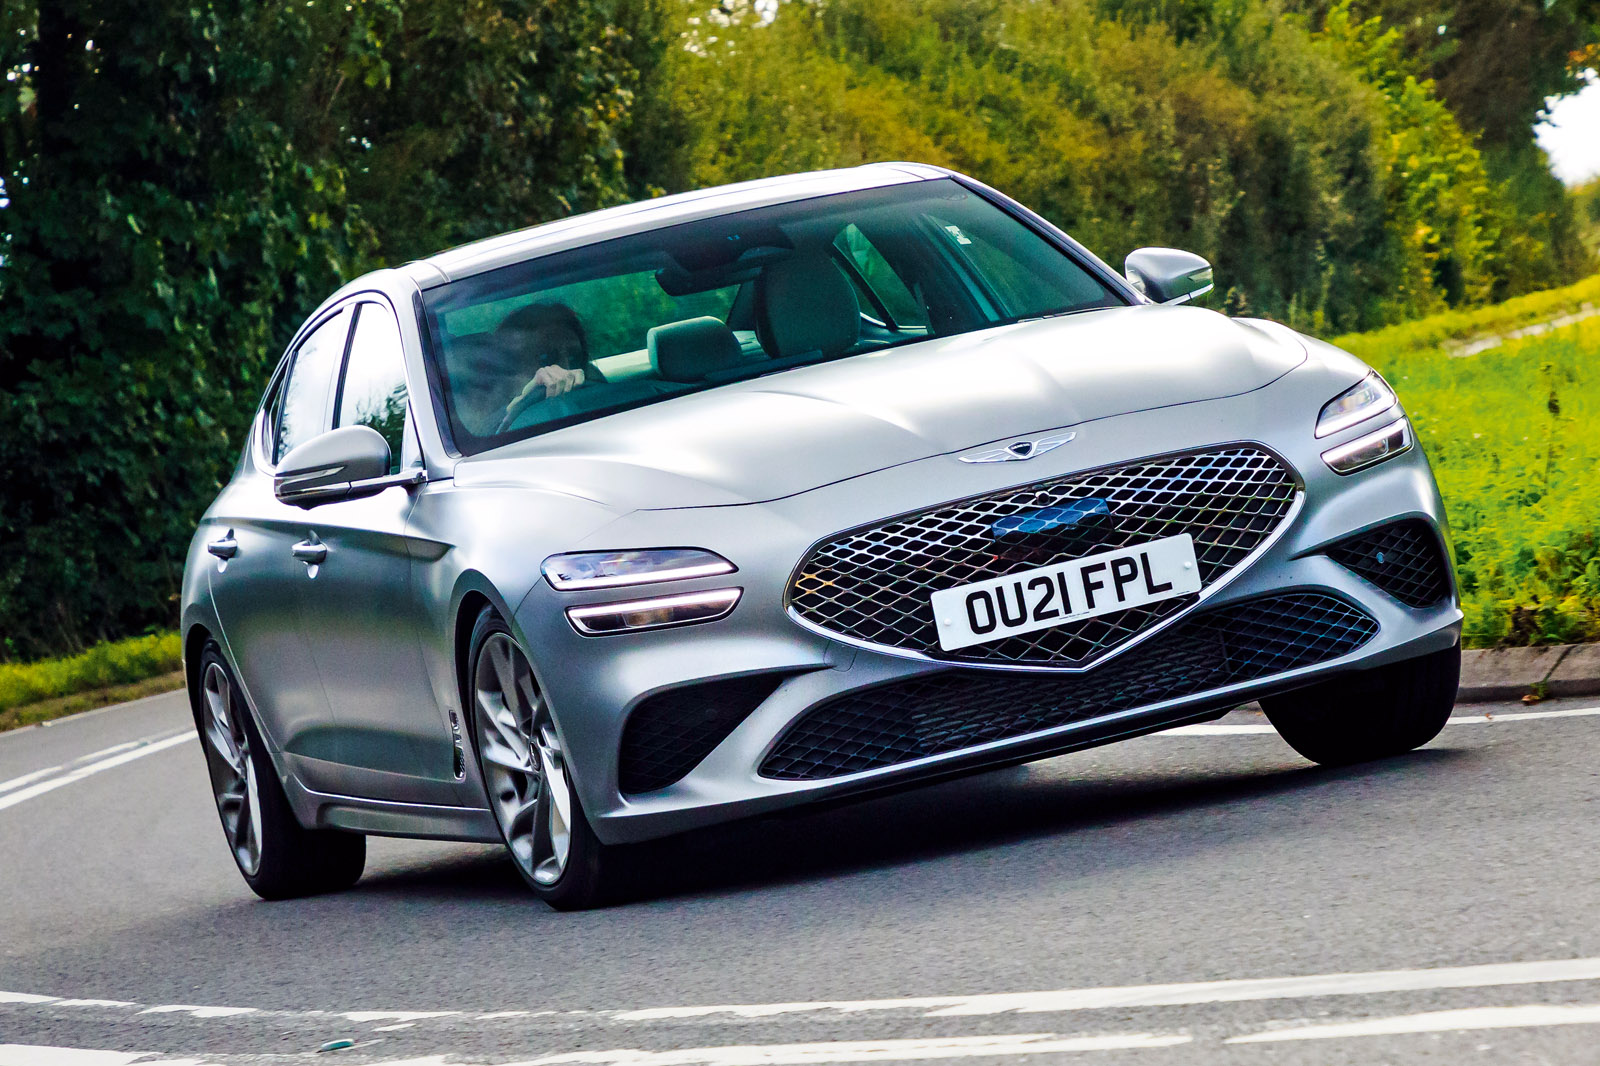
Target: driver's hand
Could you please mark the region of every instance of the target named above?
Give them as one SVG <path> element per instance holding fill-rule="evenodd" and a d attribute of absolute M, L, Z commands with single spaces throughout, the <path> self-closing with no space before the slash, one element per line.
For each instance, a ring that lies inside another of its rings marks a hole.
<path fill-rule="evenodd" d="M 539 368 L 529 385 L 529 389 L 542 385 L 545 390 L 545 398 L 554 398 L 582 385 L 586 376 L 582 369 L 569 370 L 555 365 L 549 365 Z"/>

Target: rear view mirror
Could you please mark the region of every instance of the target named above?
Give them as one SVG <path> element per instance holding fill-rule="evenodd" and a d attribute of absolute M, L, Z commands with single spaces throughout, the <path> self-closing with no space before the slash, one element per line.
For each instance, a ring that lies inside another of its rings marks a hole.
<path fill-rule="evenodd" d="M 274 492 L 279 501 L 307 507 L 322 503 L 374 494 L 392 485 L 416 480 L 414 475 L 399 479 L 388 477 L 391 455 L 389 445 L 377 431 L 363 424 L 332 430 L 293 448 L 283 460 L 274 476 Z"/>
<path fill-rule="evenodd" d="M 1193 301 L 1211 291 L 1214 287 L 1213 268 L 1204 258 L 1189 252 L 1170 248 L 1141 248 L 1130 253 L 1125 260 L 1125 275 L 1133 287 L 1157 303 L 1174 304 Z"/>

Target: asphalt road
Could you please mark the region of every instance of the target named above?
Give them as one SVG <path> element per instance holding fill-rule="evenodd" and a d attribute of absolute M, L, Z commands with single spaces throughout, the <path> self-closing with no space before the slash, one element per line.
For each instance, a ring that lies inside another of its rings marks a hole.
<path fill-rule="evenodd" d="M 228 859 L 181 694 L 175 694 L 0 736 L 0 1066 L 124 1066 L 129 1063 L 388 1062 L 721 1066 L 866 1062 L 1078 1063 L 1183 1066 L 1200 1063 L 1600 1063 L 1600 700 L 1465 708 L 1437 742 L 1405 759 L 1332 772 L 1304 763 L 1253 714 L 809 816 L 711 830 L 651 851 L 639 900 L 600 912 L 560 915 L 529 898 L 497 848 L 375 839 L 363 881 L 347 894 L 270 905 L 251 897 Z M 341 1038 L 355 1046 L 318 1056 L 317 1047 Z"/>

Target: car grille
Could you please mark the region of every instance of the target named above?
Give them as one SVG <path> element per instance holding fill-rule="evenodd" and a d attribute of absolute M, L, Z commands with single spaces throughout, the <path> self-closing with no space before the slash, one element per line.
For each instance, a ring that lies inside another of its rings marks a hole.
<path fill-rule="evenodd" d="M 1427 523 L 1421 520 L 1412 519 L 1374 529 L 1329 548 L 1325 554 L 1406 605 L 1415 608 L 1433 606 L 1447 599 L 1451 592 L 1451 580 L 1438 537 Z"/>
<path fill-rule="evenodd" d="M 818 780 L 869 770 L 1060 727 L 1336 659 L 1357 650 L 1379 631 L 1376 621 L 1341 598 L 1317 592 L 1297 592 L 1270 596 L 1195 615 L 1103 665 L 1080 674 L 1045 676 L 953 669 L 850 693 L 815 707 L 787 729 L 759 767 L 763 776 L 784 780 Z M 1107 736 L 1128 728 L 1120 723 L 1110 727 Z"/>
<path fill-rule="evenodd" d="M 680 780 L 733 731 L 763 701 L 773 693 L 784 677 L 780 673 L 687 685 L 650 696 L 637 705 L 624 726 L 619 755 L 619 787 L 624 794 L 637 794 L 657 790 Z"/>
<path fill-rule="evenodd" d="M 1299 491 L 1292 471 L 1278 458 L 1257 446 L 1237 445 L 1203 452 L 1173 455 L 1056 479 L 954 503 L 841 534 L 811 549 L 790 580 L 789 605 L 797 616 L 828 631 L 876 645 L 916 651 L 945 661 L 1067 666 L 1080 665 L 1195 604 L 1198 595 L 1180 597 L 952 652 L 940 650 L 929 598 L 934 591 L 1183 533 L 1192 535 L 1203 586 L 1212 585 L 1270 537 L 1287 516 Z"/>

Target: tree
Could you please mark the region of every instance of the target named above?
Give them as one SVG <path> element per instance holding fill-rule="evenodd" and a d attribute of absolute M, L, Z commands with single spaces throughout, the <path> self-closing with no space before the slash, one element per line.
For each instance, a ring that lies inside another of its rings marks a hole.
<path fill-rule="evenodd" d="M 375 265 L 623 197 L 619 133 L 631 101 L 632 25 L 648 27 L 651 0 L 361 0 L 284 4 L 253 0 L 13 0 L 0 8 L 0 257 L 0 657 L 72 650 L 96 639 L 172 623 L 184 554 L 195 522 L 235 460 L 267 374 L 302 317 L 344 280 Z"/>

